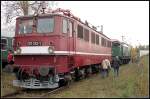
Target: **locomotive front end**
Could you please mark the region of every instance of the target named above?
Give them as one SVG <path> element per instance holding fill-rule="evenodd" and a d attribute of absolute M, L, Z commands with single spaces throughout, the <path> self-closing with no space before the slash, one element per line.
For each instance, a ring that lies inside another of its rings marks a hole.
<path fill-rule="evenodd" d="M 17 79 L 13 81 L 13 85 L 15 86 L 33 89 L 46 88 L 55 88 L 59 86 L 59 81 L 58 69 L 60 62 L 59 63 L 60 58 L 57 59 L 57 57 L 56 53 L 59 52 L 59 38 L 60 40 L 59 34 L 59 30 L 56 28 L 60 28 L 59 24 L 55 24 L 59 22 L 59 16 L 49 15 L 41 15 L 39 16 L 26 16 L 17 18 L 16 25 L 16 29 L 14 45 L 15 55 L 15 62 L 16 66 L 14 70 Z M 61 66 L 61 71 L 59 71 L 60 72 L 66 71 L 66 67 L 62 68 Z M 65 65 L 63 63 L 67 61 L 64 60 L 61 64 L 61 65 Z"/>

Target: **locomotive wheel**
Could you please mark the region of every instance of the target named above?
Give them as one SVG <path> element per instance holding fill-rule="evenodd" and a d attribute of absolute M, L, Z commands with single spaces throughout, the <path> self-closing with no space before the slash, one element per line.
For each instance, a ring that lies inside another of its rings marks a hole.
<path fill-rule="evenodd" d="M 68 84 L 68 81 L 64 80 L 66 79 L 62 79 L 60 80 L 59 81 L 59 87 L 60 87 L 64 86 Z"/>
<path fill-rule="evenodd" d="M 16 73 L 16 76 L 19 81 L 21 78 L 21 76 L 20 78 L 21 74 L 20 71 L 21 73 L 21 68 L 18 68 L 15 73 Z"/>
<path fill-rule="evenodd" d="M 92 70 L 92 74 L 96 74 L 99 70 L 98 65 L 93 65 L 91 66 Z"/>
<path fill-rule="evenodd" d="M 85 68 L 84 68 L 80 71 L 81 73 L 81 79 L 84 79 L 85 77 Z"/>
<path fill-rule="evenodd" d="M 88 77 L 90 77 L 92 73 L 92 69 L 90 65 L 87 70 L 88 74 Z"/>
<path fill-rule="evenodd" d="M 24 81 L 24 80 L 29 79 L 29 75 L 25 72 L 24 73 L 24 69 L 21 69 L 20 72 L 20 79 Z"/>
<path fill-rule="evenodd" d="M 81 74 L 79 69 L 75 68 L 75 81 L 79 81 L 81 79 L 82 75 L 83 74 Z"/>
<path fill-rule="evenodd" d="M 86 67 L 85 69 L 85 78 L 89 77 L 88 76 L 88 71 Z"/>

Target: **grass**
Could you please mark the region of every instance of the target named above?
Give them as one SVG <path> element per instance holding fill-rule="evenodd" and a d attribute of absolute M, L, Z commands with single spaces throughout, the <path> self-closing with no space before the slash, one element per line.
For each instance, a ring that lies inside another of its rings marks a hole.
<path fill-rule="evenodd" d="M 115 97 L 119 98 L 134 97 L 149 97 L 149 56 L 145 56 L 141 58 L 140 62 L 143 62 L 143 68 L 139 67 L 136 63 L 131 63 L 120 67 L 119 75 L 120 76 L 115 78 L 113 73 L 113 69 L 111 70 L 108 78 L 102 79 L 100 74 L 97 74 L 87 79 L 82 80 L 69 86 L 69 88 L 47 96 L 49 98 L 91 98 L 96 98 Z M 3 73 L 1 77 L 2 83 L 2 85 L 0 86 L 10 86 L 10 88 L 5 88 L 1 87 L 2 95 L 8 92 L 17 90 L 17 88 L 12 86 L 11 82 L 12 82 L 13 78 L 14 80 L 13 75 L 12 75 L 5 73 Z M 25 94 L 22 96 L 16 96 L 19 97 L 38 97 L 38 92 L 36 93 L 29 94 Z M 39 92 L 41 95 L 42 93 L 42 91 Z"/>
<path fill-rule="evenodd" d="M 17 90 L 19 90 L 19 88 L 14 87 L 12 84 L 12 80 L 16 79 L 15 78 L 15 76 L 10 73 L 2 72 L 1 75 L 1 96 L 3 96 L 10 93 L 15 92 Z"/>
<path fill-rule="evenodd" d="M 50 95 L 47 97 L 52 98 L 71 98 L 69 97 L 76 98 L 86 98 L 111 97 L 123 98 L 130 97 L 149 97 L 149 60 L 149 56 L 146 56 L 141 58 L 140 62 L 143 62 L 143 68 L 139 67 L 138 66 L 136 63 L 131 63 L 120 67 L 120 71 L 119 77 L 115 78 L 113 73 L 113 69 L 111 70 L 110 75 L 108 78 L 102 79 L 99 73 L 98 75 L 97 75 L 89 79 L 83 80 L 71 86 L 67 89 L 62 92 L 57 93 L 57 94 Z M 143 70 L 143 71 L 140 70 L 144 69 Z"/>

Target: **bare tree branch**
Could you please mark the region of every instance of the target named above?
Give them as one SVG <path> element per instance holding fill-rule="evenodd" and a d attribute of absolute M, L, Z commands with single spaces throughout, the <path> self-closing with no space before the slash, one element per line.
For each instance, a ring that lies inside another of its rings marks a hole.
<path fill-rule="evenodd" d="M 42 13 L 40 12 L 42 8 L 42 2 L 44 1 L 2 1 L 2 5 L 1 5 L 3 9 L 5 17 L 6 17 L 6 23 L 10 23 L 12 20 L 12 18 L 19 16 L 25 15 L 29 15 L 29 12 L 33 11 L 34 12 L 33 14 L 37 13 L 38 14 Z M 57 4 L 55 1 L 45 1 L 45 2 L 48 7 L 48 4 L 51 9 L 53 7 L 58 5 Z M 30 10 L 32 11 L 29 11 Z"/>

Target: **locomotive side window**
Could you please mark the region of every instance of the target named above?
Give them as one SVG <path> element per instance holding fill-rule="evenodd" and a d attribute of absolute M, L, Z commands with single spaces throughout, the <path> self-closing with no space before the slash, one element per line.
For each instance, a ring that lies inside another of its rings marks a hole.
<path fill-rule="evenodd" d="M 46 33 L 53 32 L 54 28 L 54 18 L 45 18 L 41 19 L 38 19 L 37 32 L 40 33 Z"/>
<path fill-rule="evenodd" d="M 96 34 L 96 44 L 99 45 L 99 35 Z"/>
<path fill-rule="evenodd" d="M 92 32 L 91 35 L 91 41 L 94 45 L 95 43 L 95 33 Z"/>
<path fill-rule="evenodd" d="M 68 23 L 66 19 L 63 19 L 63 33 L 67 33 L 68 25 Z"/>
<path fill-rule="evenodd" d="M 107 41 L 108 40 L 104 39 L 104 44 L 105 48 L 107 45 Z"/>
<path fill-rule="evenodd" d="M 84 39 L 85 41 L 89 41 L 89 30 L 85 29 L 84 30 Z"/>
<path fill-rule="evenodd" d="M 112 42 L 110 40 L 110 46 L 109 47 L 113 46 L 112 45 Z"/>
<path fill-rule="evenodd" d="M 79 25 L 78 24 L 78 29 L 77 27 L 78 33 L 78 38 L 82 38 L 83 40 L 83 27 Z"/>
<path fill-rule="evenodd" d="M 104 46 L 106 46 L 106 40 L 102 37 L 101 41 L 101 45 Z"/>
<path fill-rule="evenodd" d="M 109 47 L 109 41 L 107 41 L 107 47 Z"/>
<path fill-rule="evenodd" d="M 111 47 L 111 42 L 109 41 L 107 41 L 107 47 Z"/>
<path fill-rule="evenodd" d="M 32 31 L 33 21 L 31 20 L 22 20 L 24 21 L 20 21 L 19 26 L 19 34 L 32 33 Z"/>
<path fill-rule="evenodd" d="M 101 45 L 101 37 L 99 35 L 99 45 Z"/>
<path fill-rule="evenodd" d="M 6 50 L 7 48 L 8 40 L 6 38 L 2 38 L 0 44 L 1 42 L 1 50 Z"/>

